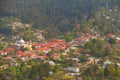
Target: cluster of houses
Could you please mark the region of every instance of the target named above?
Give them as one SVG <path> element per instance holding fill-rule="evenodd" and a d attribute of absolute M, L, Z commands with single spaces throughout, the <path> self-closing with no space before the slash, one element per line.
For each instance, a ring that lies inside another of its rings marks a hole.
<path fill-rule="evenodd" d="M 34 49 L 37 50 L 44 51 L 42 52 L 47 53 L 51 51 L 52 49 L 56 51 L 57 49 L 57 51 L 60 50 L 64 50 L 68 47 L 68 43 L 63 40 L 60 40 L 54 39 L 49 42 L 47 43 L 39 43 L 41 44 L 37 43 L 33 44 Z"/>
<path fill-rule="evenodd" d="M 28 42 L 26 43 L 21 37 L 21 39 L 15 42 L 14 46 L 10 48 L 6 48 L 3 52 L 3 50 L 0 50 L 0 55 L 5 56 L 7 58 L 12 58 L 12 56 L 14 56 L 18 58 L 28 57 L 31 58 L 46 58 L 44 59 L 48 58 L 47 54 L 51 51 L 53 50 L 55 51 L 59 51 L 67 49 L 68 45 L 68 43 L 64 40 L 57 39 L 53 39 L 48 42 L 40 43 L 36 43 Z M 53 56 L 55 58 L 59 58 L 60 56 L 60 54 L 56 53 L 54 53 Z M 12 53 L 13 53 L 12 55 L 8 55 Z"/>
<path fill-rule="evenodd" d="M 7 25 L 12 26 L 12 29 L 15 30 L 17 28 L 22 28 L 27 27 L 31 27 L 33 25 L 28 24 L 24 24 L 20 22 L 16 21 L 16 22 L 11 23 L 13 24 L 9 24 Z"/>
<path fill-rule="evenodd" d="M 98 34 L 93 35 L 88 33 L 85 34 L 81 33 L 82 36 L 78 37 L 79 38 L 72 40 L 74 41 L 69 42 L 69 43 L 64 40 L 58 39 L 53 39 L 47 42 L 35 43 L 31 41 L 25 42 L 27 41 L 25 41 L 21 38 L 22 39 L 18 40 L 15 42 L 13 47 L 11 48 L 6 48 L 6 50 L 2 51 L 1 49 L 0 51 L 0 55 L 5 56 L 7 57 L 5 58 L 12 58 L 12 56 L 9 56 L 9 53 L 14 53 L 14 56 L 18 58 L 19 56 L 19 58 L 24 57 L 28 57 L 33 59 L 34 58 L 41 58 L 46 59 L 50 57 L 48 57 L 49 51 L 50 53 L 53 49 L 56 52 L 60 51 L 64 51 L 64 53 L 62 54 L 69 52 L 71 48 L 73 50 L 77 50 L 77 49 L 76 45 L 77 46 L 80 44 L 84 44 L 91 39 L 94 39 L 98 37 L 102 39 L 103 41 L 104 39 L 104 37 L 102 37 Z M 113 34 L 108 34 L 107 37 L 114 37 L 116 40 L 116 42 L 120 42 L 120 39 L 117 35 L 117 37 Z M 60 58 L 61 54 L 62 53 L 54 53 L 52 56 L 52 57 L 57 59 Z"/>
<path fill-rule="evenodd" d="M 0 50 L 0 54 L 2 57 L 3 55 L 5 59 L 10 59 L 19 58 L 24 61 L 31 59 L 48 59 L 51 57 L 48 54 L 53 51 L 55 52 L 52 54 L 52 58 L 56 59 L 60 59 L 62 53 L 64 56 L 64 53 L 69 53 L 70 50 L 78 50 L 77 46 L 80 44 L 83 45 L 88 41 L 91 39 L 96 39 L 98 37 L 103 40 L 106 38 L 104 37 L 102 37 L 98 34 L 97 33 L 93 35 L 94 34 L 86 33 L 82 33 L 80 34 L 81 36 L 79 37 L 74 39 L 70 42 L 69 43 L 64 40 L 58 39 L 53 39 L 47 42 L 36 43 L 31 41 L 25 42 L 27 41 L 24 41 L 21 37 L 21 39 L 16 41 L 13 46 L 14 47 L 8 48 L 7 48 L 4 50 Z M 71 66 L 65 69 L 69 72 L 65 74 L 67 75 L 74 76 L 80 76 L 78 80 L 82 80 L 81 76 L 80 75 L 80 68 L 76 66 Z M 89 54 L 85 64 L 80 66 L 87 66 L 91 64 L 99 64 L 97 63 L 103 59 L 99 58 L 91 57 Z M 117 40 L 116 41 L 116 42 L 120 43 L 120 37 L 118 36 L 113 35 L 115 34 L 109 34 L 105 37 L 111 37 Z M 79 63 L 79 59 L 75 57 L 68 57 L 66 58 L 67 60 L 76 61 L 78 63 Z M 104 60 L 103 64 L 103 68 L 104 68 L 106 64 L 111 64 L 113 63 L 109 60 L 107 59 L 105 60 Z M 52 67 L 53 66 L 57 64 L 53 61 L 49 61 L 49 63 Z M 64 52 L 61 53 L 57 53 L 61 51 L 62 51 Z M 120 64 L 118 63 L 117 63 L 118 67 Z M 35 35 L 39 35 L 39 31 L 38 34 Z M 78 49 L 81 50 L 82 52 L 82 49 Z M 78 53 L 79 55 L 81 54 L 79 53 Z M 13 65 L 12 63 L 11 65 Z M 17 63 L 16 65 L 18 65 Z M 5 66 L 6 68 L 6 65 Z"/>

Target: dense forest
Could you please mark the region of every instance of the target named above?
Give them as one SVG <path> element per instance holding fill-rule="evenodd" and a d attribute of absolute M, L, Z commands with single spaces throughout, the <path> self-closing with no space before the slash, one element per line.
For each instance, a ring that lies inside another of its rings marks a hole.
<path fill-rule="evenodd" d="M 49 30 L 47 31 L 52 31 L 56 33 L 63 32 L 61 33 L 74 30 L 75 24 L 81 24 L 81 27 L 86 27 L 83 25 L 90 22 L 94 28 L 95 24 L 98 25 L 97 22 L 97 21 L 101 22 L 99 21 L 103 19 L 101 16 L 98 20 L 91 22 L 92 21 L 91 19 L 94 19 L 98 17 L 100 12 L 103 13 L 101 12 L 111 15 L 107 12 L 110 8 L 111 10 L 116 9 L 120 7 L 119 5 L 120 1 L 118 0 L 90 0 L 92 1 L 86 0 L 1 0 L 0 3 L 0 17 L 7 17 L 11 16 L 16 17 L 23 21 L 24 22 L 32 23 L 35 28 L 39 28 L 39 29 L 43 28 Z M 111 14 L 112 16 L 116 14 Z M 119 18 L 118 15 L 117 18 Z"/>
<path fill-rule="evenodd" d="M 119 13 L 120 13 L 119 9 L 120 5 L 120 0 L 90 0 L 92 1 L 86 0 L 1 0 L 0 3 L 0 17 L 11 17 L 11 16 L 19 19 L 23 22 L 33 24 L 33 28 L 42 29 L 44 29 L 48 31 L 48 32 L 59 33 L 57 34 L 64 33 L 65 33 L 69 31 L 75 31 L 75 26 L 76 24 L 80 24 L 80 31 L 87 32 L 89 32 L 90 29 L 95 28 L 99 31 L 102 30 L 103 34 L 112 33 L 118 33 L 119 31 L 119 23 L 115 22 L 120 19 Z M 109 18 L 109 17 L 113 19 L 105 20 L 105 18 Z M 2 28 L 1 32 L 3 30 Z M 102 26 L 104 27 L 101 27 Z"/>

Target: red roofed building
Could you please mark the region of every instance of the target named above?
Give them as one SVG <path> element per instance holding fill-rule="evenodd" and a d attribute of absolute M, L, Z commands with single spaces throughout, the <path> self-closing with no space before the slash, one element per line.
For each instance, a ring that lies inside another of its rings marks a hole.
<path fill-rule="evenodd" d="M 114 37 L 116 35 L 112 34 L 107 34 L 108 37 Z"/>
<path fill-rule="evenodd" d="M 116 40 L 116 42 L 120 43 L 120 37 L 117 37 Z"/>
<path fill-rule="evenodd" d="M 9 56 L 4 57 L 7 59 L 11 59 L 11 57 Z"/>
<path fill-rule="evenodd" d="M 45 56 L 40 56 L 40 58 L 44 59 L 48 59 L 50 57 L 43 55 Z"/>
<path fill-rule="evenodd" d="M 52 57 L 54 58 L 52 59 L 60 59 L 60 56 L 62 55 L 55 53 L 54 53 Z"/>
<path fill-rule="evenodd" d="M 53 49 L 56 50 L 58 51 L 59 50 L 64 50 L 68 47 L 67 46 L 66 44 L 61 44 L 59 45 Z"/>
<path fill-rule="evenodd" d="M 1 50 L 0 49 L 0 54 L 5 52 Z"/>
<path fill-rule="evenodd" d="M 12 48 L 8 48 L 7 47 L 6 52 L 14 51 L 16 49 Z"/>
<path fill-rule="evenodd" d="M 53 42 L 51 42 L 47 44 L 47 47 L 53 48 L 59 45 L 59 44 L 55 42 L 56 43 Z"/>
<path fill-rule="evenodd" d="M 43 51 L 41 52 L 47 53 L 51 51 L 51 49 L 58 50 L 65 50 L 68 46 L 68 44 L 65 40 L 53 39 L 49 42 L 47 43 L 41 43 L 43 44 L 36 43 L 32 45 L 35 49 L 36 50 Z"/>
<path fill-rule="evenodd" d="M 48 47 L 43 47 L 36 49 L 42 51 L 45 53 L 47 53 L 51 51 L 52 50 Z"/>
<path fill-rule="evenodd" d="M 7 52 L 5 52 L 1 50 L 0 51 L 0 55 L 5 56 L 3 55 L 7 55 Z"/>
<path fill-rule="evenodd" d="M 79 43 L 80 42 L 84 42 L 90 40 L 86 37 L 80 37 L 82 38 L 78 38 Z"/>
<path fill-rule="evenodd" d="M 28 55 L 26 53 L 22 51 L 18 51 L 16 54 L 17 57 L 26 57 Z"/>
<path fill-rule="evenodd" d="M 55 50 L 65 50 L 68 46 L 68 44 L 65 40 L 53 39 L 50 41 L 50 44 L 49 42 L 47 46 L 54 49 Z"/>
<path fill-rule="evenodd" d="M 35 53 L 30 53 L 29 56 L 31 58 L 40 58 L 38 57 L 40 56 Z"/>
<path fill-rule="evenodd" d="M 60 45 L 61 49 L 61 50 L 65 50 L 67 47 L 67 45 L 64 44 Z"/>
<path fill-rule="evenodd" d="M 36 49 L 36 48 L 40 48 L 42 45 L 43 44 L 36 43 L 31 45 Z"/>
<path fill-rule="evenodd" d="M 64 40 L 57 39 L 53 39 L 49 42 L 57 42 L 57 43 L 61 42 L 61 43 L 66 41 Z"/>

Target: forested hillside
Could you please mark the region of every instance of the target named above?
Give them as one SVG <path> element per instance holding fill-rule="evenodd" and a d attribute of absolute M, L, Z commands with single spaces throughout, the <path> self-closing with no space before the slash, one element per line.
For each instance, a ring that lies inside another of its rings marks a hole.
<path fill-rule="evenodd" d="M 55 32 L 63 32 L 72 31 L 74 29 L 75 25 L 75 24 L 79 24 L 83 25 L 82 24 L 85 20 L 86 22 L 95 17 L 98 16 L 98 13 L 101 12 L 108 14 L 110 13 L 106 12 L 110 9 L 112 9 L 112 10 L 120 7 L 120 1 L 118 0 L 0 0 L 0 17 L 7 17 L 11 16 L 16 17 L 23 21 L 24 22 L 32 23 L 33 24 L 35 28 L 42 28 Z M 99 20 L 101 18 L 100 16 Z M 113 13 L 112 16 L 114 15 Z M 54 31 L 53 29 L 54 27 Z M 92 24 L 93 26 L 93 23 Z"/>
<path fill-rule="evenodd" d="M 0 0 L 0 80 L 120 80 L 120 0 Z"/>

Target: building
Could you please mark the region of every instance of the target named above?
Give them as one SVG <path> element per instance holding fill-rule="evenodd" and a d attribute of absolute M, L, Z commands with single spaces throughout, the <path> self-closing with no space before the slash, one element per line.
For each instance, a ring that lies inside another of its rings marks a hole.
<path fill-rule="evenodd" d="M 68 67 L 67 70 L 73 72 L 79 72 L 80 71 L 79 68 L 75 67 Z"/>
<path fill-rule="evenodd" d="M 14 46 L 16 49 L 20 49 L 20 50 L 24 49 L 24 47 L 26 44 L 24 40 L 23 39 L 22 37 L 21 39 L 16 41 L 14 45 Z"/>

